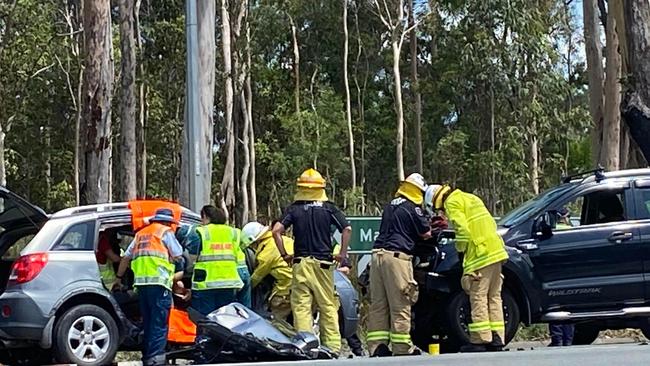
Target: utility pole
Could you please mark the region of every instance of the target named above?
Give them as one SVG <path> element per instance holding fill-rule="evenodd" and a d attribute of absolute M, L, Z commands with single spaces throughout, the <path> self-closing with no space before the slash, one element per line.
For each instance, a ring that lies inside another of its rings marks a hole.
<path fill-rule="evenodd" d="M 186 79 L 186 130 L 188 134 L 188 146 L 189 148 L 188 161 L 183 163 L 188 164 L 189 186 L 189 208 L 197 213 L 205 202 L 201 202 L 204 196 L 204 190 L 210 188 L 203 186 L 201 176 L 209 172 L 202 172 L 201 167 L 200 160 L 203 155 L 201 152 L 200 138 L 204 127 L 200 119 L 199 81 L 198 76 L 199 67 L 197 5 L 197 0 L 186 0 L 186 25 L 187 47 L 186 64 L 187 62 Z"/>

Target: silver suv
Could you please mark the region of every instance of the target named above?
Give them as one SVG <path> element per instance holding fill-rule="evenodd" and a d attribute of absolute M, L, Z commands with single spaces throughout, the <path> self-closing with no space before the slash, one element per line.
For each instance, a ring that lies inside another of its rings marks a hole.
<path fill-rule="evenodd" d="M 57 362 L 85 365 L 101 365 L 111 363 L 133 326 L 116 300 L 102 283 L 95 254 L 99 232 L 110 228 L 123 231 L 126 241 L 131 234 L 131 211 L 126 203 L 116 203 L 77 207 L 63 210 L 48 217 L 43 211 L 8 191 L 0 188 L 0 250 L 2 254 L 0 283 L 7 283 L 0 298 L 0 363 L 38 364 L 51 363 L 53 354 Z M 188 225 L 199 222 L 199 216 L 184 208 L 180 223 Z"/>
<path fill-rule="evenodd" d="M 127 202 L 84 206 L 66 209 L 49 216 L 44 211 L 0 186 L 0 303 L 0 364 L 46 364 L 52 361 L 82 365 L 104 365 L 112 362 L 118 350 L 140 350 L 139 330 L 130 311 L 134 305 L 118 301 L 102 284 L 95 253 L 100 232 L 109 229 L 122 234 L 124 243 L 129 242 L 133 235 L 131 211 Z M 340 300 L 340 316 L 343 336 L 347 337 L 356 331 L 358 319 L 358 295 L 349 280 L 342 275 L 337 275 L 336 285 Z M 181 217 L 181 226 L 199 223 L 200 219 L 196 213 L 184 208 Z M 192 277 L 190 271 L 186 271 L 186 282 Z"/>

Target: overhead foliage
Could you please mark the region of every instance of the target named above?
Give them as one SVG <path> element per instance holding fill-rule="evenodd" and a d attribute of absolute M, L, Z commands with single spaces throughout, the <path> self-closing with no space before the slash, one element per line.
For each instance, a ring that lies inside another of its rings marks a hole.
<path fill-rule="evenodd" d="M 582 32 L 573 7 L 555 0 L 415 1 L 418 19 L 418 84 L 422 97 L 422 139 L 425 177 L 431 181 L 448 182 L 481 195 L 495 214 L 501 214 L 533 195 L 535 183 L 542 189 L 557 183 L 562 173 L 589 168 L 589 122 L 583 60 L 580 41 Z M 390 36 L 369 1 L 348 1 L 349 71 L 357 182 L 363 191 L 351 191 L 343 74 L 342 1 L 263 0 L 250 2 L 252 103 L 256 151 L 258 212 L 262 217 L 275 218 L 292 199 L 295 179 L 306 167 L 315 166 L 327 177 L 329 197 L 352 213 L 376 214 L 396 189 L 395 106 Z M 74 126 L 77 108 L 74 97 L 79 75 L 79 56 L 72 54 L 65 15 L 76 2 L 19 0 L 11 15 L 6 5 L 0 5 L 0 32 L 12 21 L 11 33 L 0 38 L 4 48 L 0 56 L 0 124 L 6 134 L 5 153 L 8 187 L 51 210 L 74 203 Z M 145 112 L 146 117 L 147 195 L 178 198 L 185 99 L 185 53 L 184 2 L 176 0 L 143 1 L 139 15 L 142 50 L 137 53 L 143 72 L 136 82 L 146 88 Z M 216 52 L 214 192 L 218 192 L 226 156 L 221 52 Z M 404 159 L 406 175 L 416 168 L 413 89 L 409 79 L 409 49 L 402 51 L 405 130 Z M 295 23 L 300 55 L 300 112 L 295 114 L 292 36 L 289 18 Z M 236 173 L 243 162 L 241 142 L 237 142 Z M 119 132 L 119 113 L 112 113 L 115 140 Z M 113 14 L 113 32 L 118 40 L 117 14 Z M 533 161 L 531 146 L 536 146 L 537 161 Z M 117 112 L 120 98 L 112 98 Z M 243 40 L 232 46 L 242 50 Z M 217 49 L 221 41 L 217 31 Z"/>

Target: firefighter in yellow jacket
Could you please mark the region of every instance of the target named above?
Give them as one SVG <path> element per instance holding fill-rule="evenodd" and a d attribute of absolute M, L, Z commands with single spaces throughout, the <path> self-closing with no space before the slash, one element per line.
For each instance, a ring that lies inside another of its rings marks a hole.
<path fill-rule="evenodd" d="M 242 236 L 241 245 L 243 250 L 249 247 L 254 250 L 257 264 L 251 276 L 251 283 L 253 288 L 257 287 L 269 274 L 274 278 L 273 288 L 269 298 L 269 305 L 271 313 L 273 317 L 272 323 L 285 334 L 289 335 L 295 333 L 292 328 L 287 322 L 287 319 L 291 313 L 290 289 L 292 278 L 292 269 L 289 265 L 282 257 L 275 244 L 272 234 L 271 228 L 258 222 L 249 222 L 242 229 Z M 284 236 L 283 241 L 285 249 L 288 255 L 293 255 L 293 239 Z"/>
<path fill-rule="evenodd" d="M 503 349 L 505 337 L 505 326 L 502 306 L 501 291 L 503 283 L 502 266 L 508 257 L 503 240 L 498 233 L 495 221 L 479 197 L 445 185 L 433 185 L 428 187 L 425 196 L 425 204 L 428 211 L 443 210 L 451 222 L 456 233 L 456 250 L 463 255 L 463 275 L 461 281 L 462 288 L 469 295 L 471 308 L 471 322 L 468 326 L 470 333 L 470 344 L 463 346 L 461 352 L 499 351 Z"/>

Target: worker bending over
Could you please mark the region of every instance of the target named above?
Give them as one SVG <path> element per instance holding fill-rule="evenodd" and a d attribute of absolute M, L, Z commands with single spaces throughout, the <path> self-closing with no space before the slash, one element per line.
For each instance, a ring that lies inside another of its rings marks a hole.
<path fill-rule="evenodd" d="M 442 210 L 451 222 L 456 233 L 456 249 L 463 257 L 463 275 L 461 279 L 462 288 L 469 296 L 471 308 L 471 322 L 468 326 L 470 333 L 470 343 L 461 347 L 461 352 L 501 351 L 504 347 L 505 333 L 505 326 L 502 306 L 501 291 L 503 283 L 502 266 L 508 257 L 503 240 L 497 232 L 496 222 L 479 197 L 445 185 L 432 185 L 426 190 L 425 203 L 428 211 Z"/>

